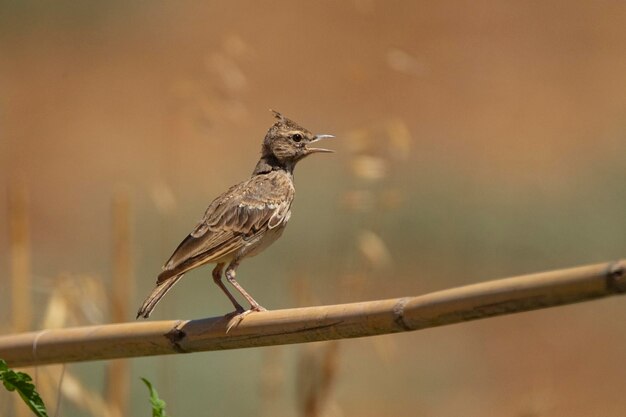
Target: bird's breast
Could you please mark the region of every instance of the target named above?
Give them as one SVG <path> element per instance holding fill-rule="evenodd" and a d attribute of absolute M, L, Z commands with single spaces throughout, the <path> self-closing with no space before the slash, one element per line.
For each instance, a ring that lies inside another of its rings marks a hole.
<path fill-rule="evenodd" d="M 285 216 L 280 224 L 273 228 L 266 231 L 260 236 L 254 240 L 248 242 L 248 243 L 237 256 L 238 258 L 251 257 L 260 253 L 278 239 L 283 233 L 291 214 L 290 210 Z"/>

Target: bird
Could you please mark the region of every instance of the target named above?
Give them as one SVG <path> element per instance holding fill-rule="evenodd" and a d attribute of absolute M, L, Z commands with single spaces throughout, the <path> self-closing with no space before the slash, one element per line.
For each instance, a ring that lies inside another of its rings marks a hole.
<path fill-rule="evenodd" d="M 317 153 L 333 153 L 333 150 L 310 146 L 316 141 L 335 137 L 327 134 L 314 134 L 278 112 L 271 109 L 276 120 L 266 133 L 261 148 L 261 155 L 250 178 L 233 186 L 212 201 L 206 210 L 203 217 L 188 236 L 182 241 L 162 268 L 156 282 L 156 286 L 137 312 L 137 318 L 148 318 L 162 297 L 189 271 L 206 264 L 215 264 L 212 274 L 213 281 L 223 291 L 235 308 L 235 315 L 266 310 L 236 281 L 236 271 L 242 260 L 257 255 L 281 236 L 291 216 L 291 208 L 295 193 L 293 178 L 295 165 L 307 156 Z M 222 276 L 250 303 L 250 309 L 245 310 L 222 281 Z"/>

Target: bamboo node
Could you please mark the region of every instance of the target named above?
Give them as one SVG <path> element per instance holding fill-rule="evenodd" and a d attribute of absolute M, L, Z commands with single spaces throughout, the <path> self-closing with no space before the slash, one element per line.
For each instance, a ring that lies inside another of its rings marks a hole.
<path fill-rule="evenodd" d="M 185 323 L 182 321 L 178 321 L 175 326 L 172 327 L 164 336 L 168 339 L 171 344 L 172 348 L 179 353 L 188 353 L 188 351 L 181 346 L 180 342 L 182 342 L 187 335 L 185 331 L 180 328 Z"/>
<path fill-rule="evenodd" d="M 607 285 L 608 289 L 612 291 L 617 293 L 621 293 L 626 292 L 626 261 L 617 261 L 609 265 L 607 276 Z"/>
<path fill-rule="evenodd" d="M 394 322 L 405 331 L 409 331 L 413 328 L 408 324 L 407 324 L 404 318 L 404 312 L 406 304 L 410 301 L 410 297 L 403 297 L 398 300 L 395 304 L 393 308 Z"/>

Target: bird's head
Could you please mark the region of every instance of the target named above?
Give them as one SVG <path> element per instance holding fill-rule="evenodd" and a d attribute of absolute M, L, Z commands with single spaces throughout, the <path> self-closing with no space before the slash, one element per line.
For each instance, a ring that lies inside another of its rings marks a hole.
<path fill-rule="evenodd" d="M 310 145 L 322 139 L 335 137 L 331 135 L 316 135 L 284 116 L 278 112 L 272 110 L 277 120 L 273 126 L 268 131 L 265 137 L 262 150 L 263 157 L 275 159 L 281 165 L 292 168 L 300 160 L 314 153 L 330 153 L 334 151 L 328 149 L 312 147 Z"/>

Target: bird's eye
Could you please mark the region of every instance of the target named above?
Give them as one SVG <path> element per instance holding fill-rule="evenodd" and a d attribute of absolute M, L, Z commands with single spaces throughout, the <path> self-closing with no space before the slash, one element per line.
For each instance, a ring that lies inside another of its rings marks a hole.
<path fill-rule="evenodd" d="M 292 140 L 296 142 L 300 142 L 303 138 L 302 134 L 296 133 L 292 135 Z"/>

